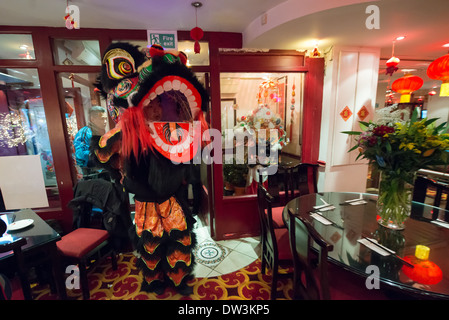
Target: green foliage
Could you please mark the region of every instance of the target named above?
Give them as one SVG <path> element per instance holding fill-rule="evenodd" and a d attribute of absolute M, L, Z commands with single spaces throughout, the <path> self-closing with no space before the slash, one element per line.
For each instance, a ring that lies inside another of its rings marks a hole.
<path fill-rule="evenodd" d="M 438 118 L 418 120 L 418 113 L 414 112 L 410 120 L 404 123 L 398 122 L 393 124 L 383 125 L 372 122 L 360 122 L 361 131 L 347 131 L 341 132 L 346 134 L 356 136 L 356 145 L 349 150 L 349 152 L 356 150 L 360 151 L 356 159 L 367 159 L 380 170 L 387 171 L 389 175 L 401 177 L 408 172 L 415 172 L 420 169 L 436 165 L 447 165 L 449 162 L 449 138 L 448 129 L 449 125 L 446 122 L 436 126 L 435 122 Z"/>

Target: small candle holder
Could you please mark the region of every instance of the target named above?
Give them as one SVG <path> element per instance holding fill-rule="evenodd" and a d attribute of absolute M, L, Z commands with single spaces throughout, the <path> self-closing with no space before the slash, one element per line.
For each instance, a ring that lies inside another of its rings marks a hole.
<path fill-rule="evenodd" d="M 426 246 L 422 245 L 417 245 L 415 251 L 415 257 L 421 260 L 428 260 L 429 256 L 430 248 Z"/>

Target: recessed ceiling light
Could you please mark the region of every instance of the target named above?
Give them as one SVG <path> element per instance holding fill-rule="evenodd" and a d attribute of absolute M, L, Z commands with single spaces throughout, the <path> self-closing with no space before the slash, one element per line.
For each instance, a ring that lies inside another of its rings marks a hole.
<path fill-rule="evenodd" d="M 449 43 L 447 43 L 442 46 L 443 47 L 449 47 Z"/>
<path fill-rule="evenodd" d="M 21 44 L 20 49 L 27 50 L 28 48 L 28 46 L 26 45 L 22 45 Z"/>
<path fill-rule="evenodd" d="M 394 40 L 398 41 L 402 40 L 406 38 L 406 36 L 400 36 L 398 37 Z"/>

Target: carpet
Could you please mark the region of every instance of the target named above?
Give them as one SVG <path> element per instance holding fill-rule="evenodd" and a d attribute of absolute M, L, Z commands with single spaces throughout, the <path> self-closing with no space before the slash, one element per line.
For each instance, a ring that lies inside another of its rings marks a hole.
<path fill-rule="evenodd" d="M 118 269 L 113 271 L 110 261 L 106 260 L 100 263 L 88 273 L 89 286 L 92 300 L 269 300 L 271 289 L 271 276 L 268 270 L 266 274 L 261 274 L 261 262 L 259 258 L 246 267 L 234 272 L 216 277 L 204 278 L 196 278 L 190 281 L 189 286 L 193 287 L 193 294 L 184 297 L 171 288 L 167 288 L 163 294 L 147 293 L 140 290 L 142 279 L 140 272 L 135 266 L 136 258 L 132 253 L 123 253 L 118 256 Z M 278 299 L 285 299 L 290 300 L 293 292 L 291 276 L 279 277 L 278 286 Z M 58 297 L 51 293 L 48 285 L 44 286 L 37 285 L 32 288 L 34 300 L 54 300 Z M 82 300 L 82 294 L 80 289 L 67 289 L 68 300 Z M 281 269 L 279 273 L 286 273 L 289 269 Z"/>

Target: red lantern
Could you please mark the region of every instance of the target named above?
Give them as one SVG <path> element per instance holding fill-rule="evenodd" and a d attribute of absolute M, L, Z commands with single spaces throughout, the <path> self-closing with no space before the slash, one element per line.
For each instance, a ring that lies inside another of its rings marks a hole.
<path fill-rule="evenodd" d="M 394 81 L 392 85 L 392 89 L 396 92 L 400 93 L 401 94 L 400 103 L 405 103 L 410 102 L 410 96 L 412 92 L 418 90 L 423 84 L 423 79 L 417 76 L 411 75 L 407 75 L 405 76 L 400 78 Z"/>
<path fill-rule="evenodd" d="M 199 54 L 200 52 L 200 48 L 199 39 L 200 41 L 203 37 L 204 33 L 202 29 L 198 27 L 194 27 L 190 32 L 190 35 L 193 40 L 195 40 L 194 49 L 195 54 Z"/>
<path fill-rule="evenodd" d="M 440 92 L 440 96 L 449 96 L 449 53 L 432 62 L 429 66 L 427 70 L 427 75 L 432 79 L 438 80 L 442 80 L 443 82 L 441 86 Z"/>
<path fill-rule="evenodd" d="M 442 280 L 443 276 L 442 270 L 434 263 L 428 260 L 421 260 L 413 256 L 407 256 L 403 259 L 411 264 L 415 267 L 412 268 L 404 264 L 402 268 L 402 272 L 408 277 L 412 280 L 418 283 L 428 285 L 437 284 Z"/>

